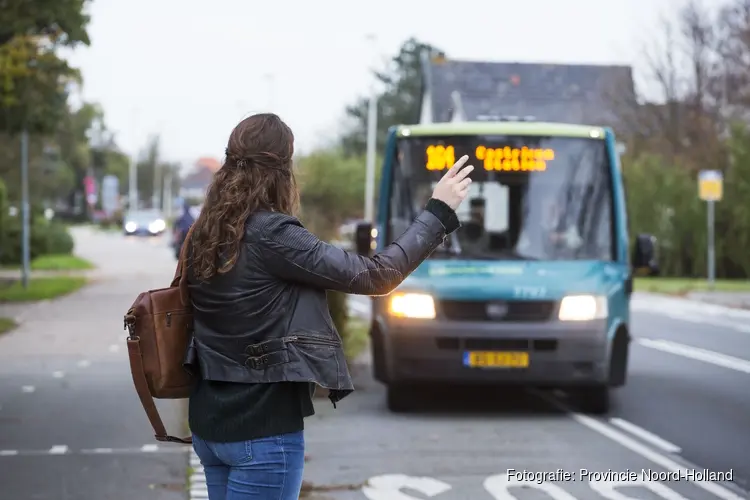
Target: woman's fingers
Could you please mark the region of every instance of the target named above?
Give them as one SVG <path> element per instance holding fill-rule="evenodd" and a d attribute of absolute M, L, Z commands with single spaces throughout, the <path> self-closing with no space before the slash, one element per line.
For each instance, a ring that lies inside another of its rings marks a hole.
<path fill-rule="evenodd" d="M 474 165 L 469 165 L 459 171 L 455 176 L 456 179 L 459 180 L 465 179 L 474 169 Z"/>
<path fill-rule="evenodd" d="M 461 168 L 469 159 L 468 155 L 464 155 L 447 171 L 444 177 L 449 178 L 454 176 L 458 173 Z"/>

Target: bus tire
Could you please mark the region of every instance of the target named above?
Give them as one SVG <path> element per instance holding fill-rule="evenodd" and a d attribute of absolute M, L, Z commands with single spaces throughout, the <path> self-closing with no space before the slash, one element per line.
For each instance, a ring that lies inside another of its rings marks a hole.
<path fill-rule="evenodd" d="M 609 375 L 610 387 L 621 387 L 625 385 L 627 380 L 627 375 L 629 356 L 629 345 L 630 339 L 627 331 L 625 327 L 621 326 L 617 331 L 613 340 L 610 358 Z"/>
<path fill-rule="evenodd" d="M 411 399 L 412 395 L 408 389 L 404 386 L 391 384 L 386 386 L 386 402 L 388 410 L 395 413 L 400 413 L 409 411 L 412 407 L 412 401 Z"/>
<path fill-rule="evenodd" d="M 597 415 L 602 415 L 607 414 L 610 410 L 611 405 L 610 390 L 607 385 L 596 385 L 579 388 L 577 391 L 577 400 L 578 406 L 583 413 Z"/>

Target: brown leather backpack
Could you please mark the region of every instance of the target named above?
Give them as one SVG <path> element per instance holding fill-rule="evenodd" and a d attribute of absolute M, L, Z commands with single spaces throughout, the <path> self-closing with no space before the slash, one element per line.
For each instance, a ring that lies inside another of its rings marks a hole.
<path fill-rule="evenodd" d="M 184 270 L 188 244 L 183 244 L 179 257 L 176 271 L 170 287 L 142 292 L 124 317 L 124 325 L 128 333 L 127 344 L 132 376 L 135 388 L 154 431 L 156 441 L 191 444 L 191 437 L 181 438 L 168 435 L 153 398 L 162 399 L 180 399 L 189 397 L 197 377 L 185 368 L 191 345 L 193 325 L 192 309 Z M 192 231 L 192 226 L 185 239 L 185 243 L 189 241 Z"/>

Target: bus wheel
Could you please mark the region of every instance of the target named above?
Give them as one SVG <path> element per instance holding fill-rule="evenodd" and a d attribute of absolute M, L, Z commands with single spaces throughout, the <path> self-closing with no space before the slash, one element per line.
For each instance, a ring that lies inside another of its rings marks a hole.
<path fill-rule="evenodd" d="M 582 412 L 590 414 L 601 415 L 608 413 L 610 409 L 610 391 L 608 385 L 597 385 L 593 386 L 579 388 L 576 392 L 578 405 Z"/>
<path fill-rule="evenodd" d="M 412 402 L 411 397 L 413 396 L 406 387 L 399 385 L 388 385 L 386 388 L 386 401 L 389 411 L 397 413 L 405 412 L 412 408 Z"/>

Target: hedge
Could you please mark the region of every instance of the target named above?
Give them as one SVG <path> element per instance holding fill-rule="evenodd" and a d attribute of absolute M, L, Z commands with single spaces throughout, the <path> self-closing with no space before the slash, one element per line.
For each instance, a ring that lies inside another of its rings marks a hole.
<path fill-rule="evenodd" d="M 59 254 L 71 254 L 74 247 L 74 242 L 65 225 L 55 220 L 49 221 L 37 210 L 32 213 L 30 240 L 30 256 L 32 260 L 40 255 Z M 22 229 L 20 216 L 10 217 L 6 189 L 4 183 L 0 179 L 0 265 L 18 265 L 21 261 L 21 243 Z"/>

